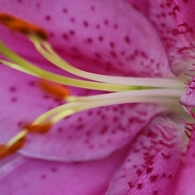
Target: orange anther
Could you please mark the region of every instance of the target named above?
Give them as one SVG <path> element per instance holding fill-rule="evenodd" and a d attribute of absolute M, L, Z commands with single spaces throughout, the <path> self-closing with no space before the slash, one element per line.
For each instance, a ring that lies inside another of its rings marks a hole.
<path fill-rule="evenodd" d="M 1 145 L 0 146 L 0 159 L 6 157 L 6 156 L 15 152 L 22 148 L 25 143 L 26 139 L 24 136 L 23 138 L 22 138 L 9 147 L 5 144 Z"/>
<path fill-rule="evenodd" d="M 40 134 L 47 133 L 51 128 L 52 124 L 51 122 L 47 122 L 42 124 L 37 125 L 29 124 L 25 124 L 24 127 L 26 129 L 30 132 L 33 133 L 42 133 Z"/>
<path fill-rule="evenodd" d="M 9 153 L 8 154 L 8 149 L 6 145 L 4 144 L 2 145 L 0 145 L 0 159 L 6 157 Z"/>
<path fill-rule="evenodd" d="M 33 34 L 44 40 L 45 40 L 49 37 L 48 36 L 46 32 L 46 31 L 39 27 L 35 25 L 29 23 L 19 18 L 17 18 L 9 14 L 5 13 L 0 13 L 0 23 L 12 30 L 17 32 L 20 33 L 27 35 Z"/>
<path fill-rule="evenodd" d="M 65 86 L 60 85 L 49 82 L 45 80 L 40 80 L 39 85 L 42 90 L 47 93 L 55 97 L 60 99 L 64 99 L 66 97 L 70 95 L 70 93 L 69 89 Z"/>
<path fill-rule="evenodd" d="M 20 139 L 11 146 L 8 148 L 8 153 L 10 154 L 15 152 L 23 147 L 26 141 L 26 137 L 24 137 Z"/>

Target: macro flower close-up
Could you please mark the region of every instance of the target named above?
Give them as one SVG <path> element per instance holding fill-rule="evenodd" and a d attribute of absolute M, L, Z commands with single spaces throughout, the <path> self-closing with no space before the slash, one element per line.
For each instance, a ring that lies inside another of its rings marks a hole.
<path fill-rule="evenodd" d="M 195 1 L 191 0 L 60 0 L 53 1 L 48 0 L 8 0 L 0 2 L 0 132 L 0 194 L 5 195 L 137 195 L 195 195 L 195 141 L 194 124 L 195 114 L 193 110 L 195 106 L 195 54 L 195 13 Z"/>

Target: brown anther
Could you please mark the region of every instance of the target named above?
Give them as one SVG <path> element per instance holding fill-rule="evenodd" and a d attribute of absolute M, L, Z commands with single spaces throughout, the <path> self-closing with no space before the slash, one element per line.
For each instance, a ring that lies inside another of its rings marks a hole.
<path fill-rule="evenodd" d="M 8 149 L 6 145 L 4 144 L 2 145 L 0 145 L 0 159 L 4 158 L 5 157 L 9 154 L 8 151 Z"/>
<path fill-rule="evenodd" d="M 64 86 L 57 84 L 52 83 L 45 80 L 40 80 L 39 85 L 42 90 L 47 93 L 57 98 L 62 99 L 66 98 L 66 97 L 70 96 L 70 92 L 68 88 L 65 86 Z"/>
<path fill-rule="evenodd" d="M 29 124 L 25 124 L 24 127 L 26 129 L 30 132 L 33 133 L 38 133 L 42 134 L 47 133 L 51 128 L 52 124 L 51 122 L 47 122 L 42 124 L 37 125 Z"/>
<path fill-rule="evenodd" d="M 1 145 L 0 146 L 0 159 L 5 157 L 11 154 L 12 154 L 17 151 L 23 147 L 26 141 L 26 138 L 24 137 L 20 139 L 19 140 L 9 147 L 5 144 Z"/>
<path fill-rule="evenodd" d="M 24 137 L 20 139 L 11 146 L 8 148 L 8 153 L 10 154 L 15 152 L 23 147 L 26 141 L 26 137 Z"/>
<path fill-rule="evenodd" d="M 19 18 L 17 18 L 9 14 L 5 13 L 0 13 L 0 23 L 12 30 L 16 32 L 21 33 L 27 35 L 35 35 L 40 38 L 40 39 L 45 40 L 48 38 L 46 31 L 39 27 L 35 25 L 29 23 Z"/>

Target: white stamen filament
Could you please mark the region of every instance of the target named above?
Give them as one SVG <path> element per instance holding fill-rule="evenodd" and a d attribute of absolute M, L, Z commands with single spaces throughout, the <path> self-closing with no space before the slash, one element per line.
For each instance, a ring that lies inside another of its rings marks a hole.
<path fill-rule="evenodd" d="M 0 52 L 6 56 L 9 59 L 16 64 L 17 64 L 22 67 L 25 71 L 30 72 L 35 75 L 39 77 L 39 78 L 43 78 L 50 81 L 66 85 L 78 87 L 83 88 L 98 90 L 113 91 L 122 91 L 134 89 L 139 89 L 139 87 L 133 86 L 118 85 L 103 83 L 101 83 L 89 81 L 80 80 L 67 77 L 58 75 L 42 69 L 37 67 L 33 64 L 22 58 L 9 49 L 1 42 L 0 43 Z"/>
<path fill-rule="evenodd" d="M 173 78 L 175 79 L 153 78 L 135 78 L 115 76 L 109 76 L 92 73 L 81 70 L 74 67 L 69 64 L 65 61 L 54 51 L 49 43 L 44 41 L 40 41 L 34 37 L 29 37 L 29 38 L 32 42 L 38 51 L 48 60 L 54 64 L 58 67 L 68 72 L 81 77 L 92 80 L 107 83 L 113 84 L 128 85 L 137 86 L 154 87 L 175 88 L 181 88 L 182 85 L 183 87 L 183 81 Z M 43 44 L 44 48 L 42 46 Z"/>
<path fill-rule="evenodd" d="M 57 83 L 82 88 L 105 91 L 110 91 L 114 93 L 89 96 L 72 96 L 64 97 L 69 103 L 55 108 L 41 115 L 34 121 L 32 125 L 41 125 L 47 122 L 51 122 L 52 126 L 64 118 L 79 112 L 94 108 L 119 104 L 134 103 L 154 103 L 163 105 L 164 111 L 176 111 L 181 108 L 177 106 L 173 108 L 173 106 L 178 105 L 178 98 L 182 95 L 184 87 L 183 81 L 177 79 L 149 78 L 136 78 L 109 76 L 92 73 L 77 69 L 65 61 L 54 51 L 49 43 L 40 40 L 30 35 L 29 38 L 40 53 L 48 60 L 60 68 L 68 72 L 86 79 L 92 80 L 93 81 L 88 81 L 70 78 L 52 73 L 53 72 L 46 71 L 38 67 L 19 56 L 7 47 L 0 41 L 0 52 L 10 60 L 12 61 L 0 60 L 1 63 L 19 71 L 47 80 Z M 29 133 L 28 129 L 24 129 L 6 143 L 6 147 L 10 147 L 23 138 Z"/>

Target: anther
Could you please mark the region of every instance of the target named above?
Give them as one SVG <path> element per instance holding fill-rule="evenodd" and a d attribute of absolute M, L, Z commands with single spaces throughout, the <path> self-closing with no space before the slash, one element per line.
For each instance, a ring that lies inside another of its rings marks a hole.
<path fill-rule="evenodd" d="M 26 141 L 26 137 L 24 137 L 20 139 L 12 145 L 11 146 L 5 145 L 7 144 L 0 145 L 0 159 L 5 157 L 11 154 L 12 154 L 17 151 L 23 147 Z"/>
<path fill-rule="evenodd" d="M 0 13 L 0 23 L 12 30 L 16 32 L 21 33 L 27 35 L 35 35 L 42 40 L 47 40 L 48 36 L 46 32 L 46 31 L 39 27 L 35 25 L 29 23 L 19 18 L 17 18 L 9 14 L 5 13 Z"/>
<path fill-rule="evenodd" d="M 7 156 L 8 154 L 8 147 L 4 144 L 2 145 L 0 145 L 0 159 L 1 159 Z"/>
<path fill-rule="evenodd" d="M 42 124 L 32 125 L 34 124 L 25 124 L 24 127 L 26 129 L 31 133 L 38 133 L 42 134 L 46 133 L 51 129 L 52 123 L 50 122 L 46 122 Z"/>
<path fill-rule="evenodd" d="M 64 99 L 69 96 L 70 96 L 70 92 L 68 88 L 65 86 L 64 86 L 57 84 L 52 83 L 45 80 L 40 80 L 39 85 L 42 90 L 47 93 L 55 97 L 60 99 Z"/>

